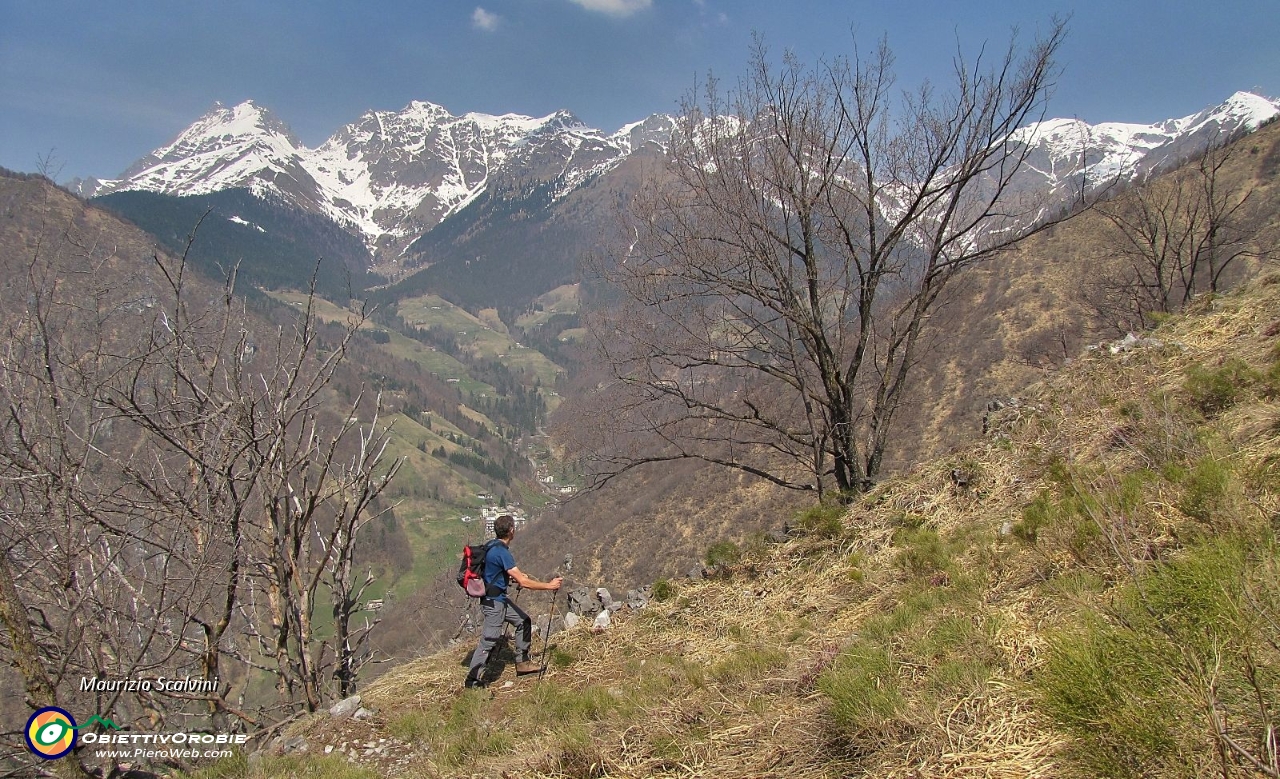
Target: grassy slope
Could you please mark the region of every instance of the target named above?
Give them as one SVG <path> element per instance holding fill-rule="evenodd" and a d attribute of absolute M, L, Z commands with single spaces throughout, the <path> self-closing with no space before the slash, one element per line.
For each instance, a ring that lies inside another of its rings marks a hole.
<path fill-rule="evenodd" d="M 558 287 L 538 297 L 533 302 L 542 308 L 520 316 L 517 320 L 517 325 L 526 329 L 545 323 L 557 314 L 570 314 L 579 312 L 579 304 L 578 299 L 580 284 L 573 284 Z"/>
<path fill-rule="evenodd" d="M 363 692 L 378 714 L 362 735 L 391 740 L 414 758 L 398 763 L 266 759 L 257 774 L 283 777 L 310 763 L 334 776 L 997 776 L 1192 776 L 1223 772 L 1210 711 L 1221 711 L 1232 742 L 1258 754 L 1264 715 L 1275 710 L 1280 666 L 1280 583 L 1273 526 L 1280 511 L 1280 350 L 1280 277 L 1273 275 L 1156 331 L 1164 345 L 1085 354 L 994 416 L 986 439 L 884 485 L 842 515 L 810 514 L 806 533 L 780 546 L 751 548 L 723 580 L 676 583 L 674 596 L 639 613 L 621 612 L 613 628 L 599 635 L 581 628 L 556 636 L 548 679 L 480 692 L 459 690 L 466 644 L 393 670 Z M 300 724 L 315 752 L 338 736 L 328 719 Z M 1227 753 L 1233 775 L 1243 776 L 1245 758 Z"/>
<path fill-rule="evenodd" d="M 495 318 L 490 322 L 485 322 L 434 294 L 400 301 L 397 310 L 407 323 L 423 327 L 441 326 L 456 335 L 459 345 L 477 357 L 499 359 L 512 370 L 529 372 L 537 376 L 544 386 L 552 386 L 562 370 L 538 351 L 516 343 Z"/>

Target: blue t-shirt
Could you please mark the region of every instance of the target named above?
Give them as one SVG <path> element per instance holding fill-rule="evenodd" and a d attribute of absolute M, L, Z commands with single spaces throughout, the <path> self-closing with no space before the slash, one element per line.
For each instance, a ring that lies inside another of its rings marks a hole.
<path fill-rule="evenodd" d="M 505 599 L 508 586 L 508 579 L 507 570 L 516 567 L 514 558 L 506 544 L 501 541 L 496 541 L 490 548 L 486 556 L 483 576 L 485 583 L 500 591 L 500 595 L 493 596 Z"/>

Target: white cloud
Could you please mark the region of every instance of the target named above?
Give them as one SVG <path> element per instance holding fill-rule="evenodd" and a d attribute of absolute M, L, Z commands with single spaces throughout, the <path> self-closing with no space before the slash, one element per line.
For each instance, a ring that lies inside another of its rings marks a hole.
<path fill-rule="evenodd" d="M 496 29 L 501 20 L 498 15 L 491 13 L 480 7 L 476 7 L 472 15 L 472 24 L 477 29 L 485 31 L 492 31 Z"/>
<path fill-rule="evenodd" d="M 653 0 L 569 0 L 572 2 L 589 11 L 598 12 L 621 18 L 626 17 L 643 10 L 650 8 Z"/>

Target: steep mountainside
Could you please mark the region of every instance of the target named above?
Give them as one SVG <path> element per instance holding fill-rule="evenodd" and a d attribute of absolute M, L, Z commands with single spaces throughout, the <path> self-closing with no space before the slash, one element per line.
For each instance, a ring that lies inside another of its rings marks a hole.
<path fill-rule="evenodd" d="M 507 331 L 491 311 L 479 318 L 437 297 L 424 296 L 376 311 L 362 325 L 331 385 L 334 407 L 344 412 L 358 396 L 366 407 L 380 397 L 383 423 L 393 426 L 387 454 L 406 461 L 385 496 L 395 507 L 371 527 L 360 560 L 378 579 L 366 597 L 386 602 L 384 630 L 379 633 L 399 649 L 420 647 L 420 635 L 410 635 L 397 604 L 452 565 L 455 549 L 483 534 L 483 523 L 459 521 L 463 516 L 478 517 L 490 503 L 522 504 L 529 511 L 550 499 L 534 478 L 536 453 L 526 443 L 558 399 L 552 388 L 563 369 Z M 0 170 L 0 252 L 10 279 L 22 279 L 34 260 L 55 251 L 67 254 L 72 284 L 88 279 L 139 306 L 155 296 L 153 287 L 164 282 L 151 257 L 177 257 L 196 223 L 203 217 L 189 256 L 199 300 L 220 298 L 225 257 L 243 260 L 238 282 L 246 293 L 245 326 L 259 343 L 269 343 L 277 330 L 288 334 L 307 301 L 306 293 L 272 290 L 281 273 L 310 274 L 319 251 L 329 260 L 336 254 L 323 245 L 329 239 L 353 252 L 364 249 L 357 240 L 314 215 L 273 212 L 272 205 L 237 190 L 184 198 L 184 211 L 156 210 L 153 236 L 136 227 L 108 210 L 78 199 L 39 176 L 19 176 Z M 324 339 L 356 315 L 355 309 L 319 299 L 314 305 Z M 349 302 L 343 268 L 323 264 L 317 286 L 335 300 Z M 102 199 L 109 204 L 174 198 L 145 192 L 125 192 Z M 237 243 L 237 253 L 222 254 L 236 234 L 254 239 Z M 111 275 L 116 266 L 131 268 L 130 274 Z M 252 287 L 259 282 L 269 287 L 263 294 Z"/>
<path fill-rule="evenodd" d="M 264 200 L 243 189 L 230 189 L 198 195 L 170 196 L 139 190 L 118 192 L 93 200 L 97 204 L 127 219 L 156 237 L 167 250 L 177 255 L 186 252 L 189 260 L 216 278 L 237 264 L 241 289 L 249 292 L 258 287 L 270 289 L 304 289 L 314 274 L 317 291 L 329 299 L 342 300 L 362 293 L 369 282 L 370 255 L 362 241 L 323 216 L 280 205 L 279 200 Z"/>
<path fill-rule="evenodd" d="M 1280 278 L 1273 272 L 1126 347 L 1078 354 L 1071 370 L 1052 375 L 995 416 L 984 438 L 882 485 L 845 511 L 809 511 L 793 519 L 798 528 L 785 543 L 744 548 L 710 580 L 663 582 L 653 588 L 657 603 L 615 611 L 607 628 L 581 623 L 551 637 L 546 677 L 514 677 L 509 652 L 498 652 L 486 691 L 460 689 L 471 635 L 441 653 L 399 667 L 362 690 L 363 720 L 321 714 L 298 725 L 257 763 L 253 775 L 271 778 L 352 766 L 376 776 L 680 777 L 1133 777 L 1266 776 L 1273 762 L 1270 732 L 1280 702 L 1274 682 L 1280 667 L 1280 569 L 1275 521 L 1280 510 Z M 552 605 L 546 593 L 526 593 L 521 605 L 540 616 Z M 223 776 L 247 773 L 228 762 Z"/>

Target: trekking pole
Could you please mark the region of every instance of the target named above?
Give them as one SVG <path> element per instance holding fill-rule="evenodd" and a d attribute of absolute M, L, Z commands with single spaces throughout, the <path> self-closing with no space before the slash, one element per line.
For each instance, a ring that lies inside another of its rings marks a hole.
<path fill-rule="evenodd" d="M 549 646 L 549 638 L 554 617 L 554 611 L 556 599 L 558 593 L 558 589 L 553 591 L 546 629 L 544 633 L 544 644 L 540 666 L 538 680 L 539 684 L 546 672 L 546 659 Z"/>

